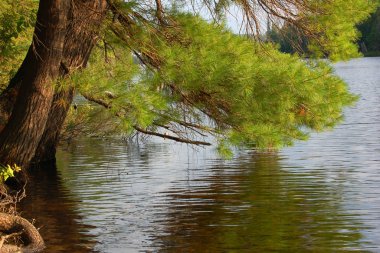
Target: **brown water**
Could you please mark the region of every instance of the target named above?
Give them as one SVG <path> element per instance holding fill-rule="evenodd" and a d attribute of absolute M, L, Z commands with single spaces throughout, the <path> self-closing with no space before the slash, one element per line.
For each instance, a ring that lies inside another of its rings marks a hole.
<path fill-rule="evenodd" d="M 36 219 L 48 246 L 46 252 L 347 252 L 351 251 L 370 252 L 380 252 L 380 58 L 365 58 L 335 65 L 336 70 L 350 85 L 352 91 L 362 96 L 355 107 L 347 109 L 345 122 L 333 131 L 315 135 L 307 142 L 299 143 L 276 154 L 270 153 L 257 154 L 251 151 L 240 151 L 232 161 L 224 161 L 219 159 L 212 148 L 194 150 L 188 146 L 161 140 L 152 140 L 144 144 L 127 146 L 120 140 L 81 139 L 59 151 L 58 172 L 37 174 L 30 184 L 29 196 L 22 206 L 25 216 Z"/>

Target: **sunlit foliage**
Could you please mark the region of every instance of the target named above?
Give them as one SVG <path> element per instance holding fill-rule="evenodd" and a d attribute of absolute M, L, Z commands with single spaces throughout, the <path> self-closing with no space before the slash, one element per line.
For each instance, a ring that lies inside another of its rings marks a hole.
<path fill-rule="evenodd" d="M 118 51 L 117 45 L 108 53 L 105 61 L 98 58 L 103 50 L 97 51 L 88 69 L 73 76 L 73 81 L 84 96 L 106 108 L 119 117 L 119 124 L 129 131 L 135 128 L 165 129 L 177 134 L 182 130 L 197 135 L 194 129 L 209 133 L 219 141 L 221 151 L 228 152 L 228 146 L 242 146 L 265 148 L 277 148 L 292 144 L 294 140 L 305 140 L 311 130 L 319 131 L 332 127 L 341 120 L 343 106 L 351 104 L 356 98 L 348 92 L 345 83 L 334 75 L 330 66 L 326 63 L 314 60 L 304 61 L 295 56 L 281 53 L 274 46 L 260 44 L 242 36 L 235 35 L 222 25 L 208 23 L 200 17 L 187 14 L 173 14 L 172 19 L 176 24 L 176 29 L 163 29 L 158 32 L 165 36 L 140 35 L 141 44 L 149 45 L 150 52 L 160 64 L 159 68 L 152 69 L 140 66 L 133 62 L 131 50 Z"/>
<path fill-rule="evenodd" d="M 303 59 L 298 56 L 280 53 L 276 45 L 261 41 L 259 14 L 278 27 L 288 23 L 308 39 L 309 56 L 328 57 L 332 60 L 345 59 L 359 55 L 355 43 L 359 35 L 354 26 L 366 18 L 375 5 L 366 0 L 296 1 L 276 1 L 201 1 L 213 18 L 206 20 L 204 16 L 184 11 L 190 2 L 183 1 L 165 2 L 164 6 L 158 1 L 109 1 L 110 9 L 109 17 L 103 24 L 100 41 L 93 51 L 90 61 L 86 69 L 75 72 L 64 80 L 62 87 L 74 85 L 80 98 L 90 101 L 91 105 L 81 105 L 71 112 L 66 124 L 68 130 L 74 132 L 80 129 L 91 132 L 89 128 L 82 127 L 84 122 L 98 130 L 93 115 L 102 115 L 96 120 L 106 126 L 106 132 L 131 134 L 135 131 L 189 143 L 202 144 L 216 140 L 219 144 L 219 151 L 225 155 L 231 154 L 231 147 L 268 148 L 274 149 L 292 144 L 296 140 L 306 140 L 311 131 L 320 131 L 331 128 L 341 121 L 343 108 L 355 101 L 355 96 L 350 94 L 345 83 L 335 75 L 327 60 Z M 16 12 L 11 18 L 7 12 L 1 12 L 0 21 L 3 25 L 0 33 L 7 35 L 0 38 L 1 78 L 4 83 L 13 72 L 23 50 L 34 16 L 34 1 L 27 1 L 23 4 L 6 1 L 1 5 Z M 228 9 L 234 6 L 241 9 L 249 35 L 236 34 L 227 28 L 225 19 Z M 16 63 L 5 64 L 4 60 Z"/>
<path fill-rule="evenodd" d="M 165 119 L 169 115 L 173 117 L 184 114 L 183 109 L 192 122 L 201 124 L 204 115 L 211 120 L 216 132 L 223 133 L 229 143 L 236 145 L 247 145 L 255 147 L 278 147 L 291 144 L 294 139 L 305 139 L 309 130 L 320 130 L 334 126 L 342 117 L 342 106 L 350 104 L 354 100 L 353 96 L 349 94 L 343 81 L 333 75 L 331 68 L 325 63 L 318 61 L 303 61 L 294 56 L 279 53 L 277 49 L 269 45 L 254 43 L 246 38 L 234 35 L 222 26 L 209 24 L 200 18 L 189 15 L 179 15 L 177 20 L 180 24 L 182 40 L 186 41 L 184 47 L 183 42 L 179 43 L 160 44 L 158 51 L 164 62 L 160 70 L 156 72 L 152 79 L 154 87 L 165 85 L 170 91 L 167 96 L 178 106 L 165 113 Z M 180 121 L 180 117 L 173 121 Z"/>
<path fill-rule="evenodd" d="M 14 176 L 15 171 L 16 173 L 21 171 L 21 168 L 15 164 L 11 166 L 9 165 L 6 166 L 0 165 L 0 183 L 6 182 L 5 181 L 9 178 L 15 177 Z"/>
<path fill-rule="evenodd" d="M 355 43 L 359 38 L 360 34 L 356 28 L 356 24 L 361 22 L 368 18 L 371 11 L 373 11 L 378 1 L 358 0 L 336 0 L 332 1 L 311 1 L 315 6 L 315 8 L 319 8 L 324 15 L 311 15 L 306 17 L 307 22 L 310 22 L 311 28 L 318 32 L 321 36 L 311 39 L 309 48 L 316 53 L 317 56 L 321 56 L 328 55 L 330 59 L 336 60 L 359 56 L 357 47 Z"/>
<path fill-rule="evenodd" d="M 203 0 L 198 0 L 190 1 L 182 0 L 181 2 L 186 6 L 191 2 L 194 10 L 199 10 L 200 6 L 204 6 L 203 12 L 208 11 L 212 17 L 218 20 L 222 20 L 229 15 L 232 6 L 239 10 L 237 15 L 240 15 L 240 19 L 247 32 L 253 34 L 264 34 L 268 23 L 277 28 L 281 28 L 285 24 L 291 25 L 295 29 L 299 36 L 307 36 L 310 43 L 308 48 L 318 57 L 322 57 L 329 56 L 330 59 L 336 60 L 345 59 L 358 56 L 358 52 L 355 42 L 360 36 L 355 26 L 369 17 L 369 13 L 374 11 L 378 4 L 378 0 L 330 0 L 326 1 L 304 0 L 221 0 L 217 1 Z"/>
<path fill-rule="evenodd" d="M 12 77 L 23 59 L 30 44 L 35 19 L 36 9 L 39 2 L 30 0 L 24 1 L 2 0 L 0 3 L 0 77 L 0 89 L 3 89 L 8 83 L 10 77 Z"/>

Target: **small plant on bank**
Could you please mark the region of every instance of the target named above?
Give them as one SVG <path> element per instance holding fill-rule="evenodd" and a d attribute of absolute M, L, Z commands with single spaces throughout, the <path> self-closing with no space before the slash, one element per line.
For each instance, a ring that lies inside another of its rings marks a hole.
<path fill-rule="evenodd" d="M 21 167 L 17 166 L 19 165 L 14 164 L 13 166 L 9 165 L 3 166 L 5 165 L 0 165 L 0 183 L 6 182 L 5 181 L 9 178 L 14 177 L 14 172 L 18 172 L 21 171 Z"/>
<path fill-rule="evenodd" d="M 16 206 L 25 196 L 25 184 L 24 186 L 20 191 L 11 193 L 8 190 L 8 188 L 5 183 L 7 179 L 16 177 L 15 176 L 15 172 L 19 172 L 21 171 L 21 167 L 15 164 L 11 165 L 7 165 L 5 166 L 0 164 L 0 214 L 2 213 L 13 214 L 13 215 L 17 214 L 16 210 Z"/>

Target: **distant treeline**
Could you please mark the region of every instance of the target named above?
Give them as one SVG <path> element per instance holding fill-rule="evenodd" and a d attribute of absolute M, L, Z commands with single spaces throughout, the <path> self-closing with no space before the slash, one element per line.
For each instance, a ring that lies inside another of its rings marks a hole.
<path fill-rule="evenodd" d="M 359 41 L 360 49 L 362 53 L 368 56 L 380 56 L 380 8 L 378 8 L 376 12 L 373 14 L 371 16 L 367 21 L 358 26 L 358 28 L 362 35 Z"/>
<path fill-rule="evenodd" d="M 280 50 L 287 53 L 293 53 L 300 52 L 306 56 L 310 55 L 309 54 L 307 37 L 305 36 L 290 24 L 286 24 L 280 28 L 274 26 L 268 25 L 266 36 L 267 40 L 269 40 L 279 44 Z M 357 27 L 360 32 L 361 36 L 358 41 L 359 50 L 366 56 L 380 56 L 380 8 L 378 8 L 376 12 L 371 15 L 369 19 L 368 19 Z"/>

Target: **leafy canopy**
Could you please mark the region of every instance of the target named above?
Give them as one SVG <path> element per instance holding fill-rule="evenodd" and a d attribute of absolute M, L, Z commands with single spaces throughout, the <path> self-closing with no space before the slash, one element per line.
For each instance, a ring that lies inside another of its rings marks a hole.
<path fill-rule="evenodd" d="M 73 76 L 73 82 L 77 84 L 80 92 L 95 102 L 103 101 L 110 110 L 120 118 L 118 124 L 124 126 L 126 131 L 149 127 L 155 132 L 158 128 L 163 128 L 187 139 L 189 134 L 197 135 L 195 129 L 209 133 L 218 139 L 222 147 L 243 146 L 266 148 L 277 148 L 292 144 L 293 140 L 306 139 L 311 130 L 319 131 L 332 127 L 342 119 L 342 107 L 352 103 L 356 98 L 347 91 L 345 83 L 333 74 L 331 67 L 321 61 L 304 61 L 295 56 L 281 53 L 271 44 L 264 45 L 233 33 L 223 26 L 207 22 L 198 16 L 177 13 L 170 16 L 176 24 L 176 29 L 166 28 L 158 31 L 166 36 L 155 36 L 148 33 L 140 35 L 140 44 L 149 45 L 149 54 L 154 55 L 154 59 L 146 57 L 146 61 L 159 62 L 159 68 L 154 69 L 141 67 L 134 64 L 130 52 L 120 58 L 124 60 L 108 59 L 107 63 L 98 60 L 99 54 L 94 55 L 89 68 Z M 112 92 L 113 98 L 107 98 L 107 92 Z M 93 80 L 98 83 L 95 87 Z M 114 51 L 116 55 L 123 55 Z"/>
<path fill-rule="evenodd" d="M 35 12 L 38 2 L 29 0 L 27 1 L 22 1 L 2 0 L 0 3 L 0 77 L 0 89 L 4 88 L 7 84 L 10 78 L 14 75 L 26 52 L 30 44 L 32 34 L 32 30 L 36 17 Z"/>
<path fill-rule="evenodd" d="M 231 146 L 244 146 L 252 148 L 277 148 L 292 144 L 294 140 L 306 140 L 311 131 L 320 131 L 331 128 L 341 121 L 343 108 L 355 101 L 355 96 L 350 94 L 345 83 L 335 75 L 327 62 L 314 59 L 305 60 L 293 55 L 280 53 L 277 46 L 260 41 L 260 34 L 249 36 L 238 35 L 226 28 L 225 21 L 227 10 L 232 7 L 239 7 L 251 34 L 260 31 L 259 13 L 267 13 L 266 18 L 279 26 L 289 22 L 309 39 L 309 48 L 316 57 L 328 56 L 333 60 L 344 59 L 358 55 L 354 42 L 359 37 L 354 25 L 366 18 L 375 5 L 365 0 L 298 1 L 294 0 L 254 1 L 200 1 L 215 18 L 206 21 L 202 16 L 184 11 L 186 5 L 162 3 L 158 0 L 148 6 L 141 1 L 109 1 L 111 11 L 101 30 L 101 39 L 92 54 L 88 67 L 71 75 L 60 88 L 75 84 L 79 95 L 99 106 L 95 111 L 103 111 L 103 120 L 121 132 L 131 133 L 137 131 L 193 144 L 207 144 L 210 136 L 218 140 L 220 152 L 229 155 Z M 0 45 L 13 45 L 14 38 L 21 41 L 27 28 L 17 32 L 11 40 L 2 38 Z M 74 122 L 76 117 L 87 118 L 74 110 L 68 120 L 69 125 Z M 8 17 L 0 20 L 2 22 L 16 22 Z M 91 115 L 93 110 L 80 110 Z M 20 17 L 25 15 L 18 11 Z M 2 72 L 5 65 L 1 63 Z M 1 12 L 1 17 L 7 16 Z"/>

